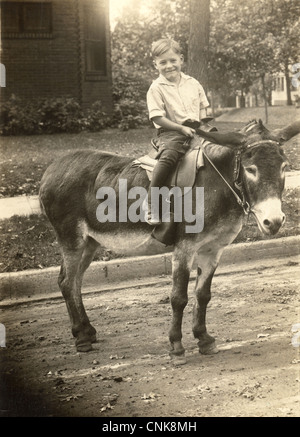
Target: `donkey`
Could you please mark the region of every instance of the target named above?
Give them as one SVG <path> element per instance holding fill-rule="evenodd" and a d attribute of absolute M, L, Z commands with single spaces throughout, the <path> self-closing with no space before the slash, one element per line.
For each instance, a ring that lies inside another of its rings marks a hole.
<path fill-rule="evenodd" d="M 95 215 L 100 202 L 96 197 L 99 187 L 111 187 L 118 193 L 119 179 L 127 180 L 127 188 L 136 187 L 148 188 L 149 181 L 145 170 L 132 165 L 132 158 L 94 150 L 77 150 L 53 162 L 46 171 L 42 179 L 39 193 L 41 206 L 55 230 L 62 253 L 62 262 L 58 282 L 67 306 L 77 351 L 86 352 L 92 350 L 92 343 L 96 341 L 96 330 L 90 323 L 82 301 L 81 290 L 83 275 L 90 264 L 100 243 L 108 248 L 127 255 L 156 253 L 171 249 L 172 253 L 172 272 L 173 284 L 170 299 L 172 310 L 172 317 L 169 335 L 171 357 L 179 363 L 185 363 L 185 352 L 182 342 L 182 324 L 183 312 L 188 300 L 187 292 L 191 269 L 195 258 L 198 266 L 195 290 L 195 303 L 193 309 L 193 335 L 198 341 L 199 353 L 212 354 L 218 351 L 213 337 L 208 334 L 206 326 L 206 309 L 211 297 L 211 282 L 224 248 L 234 240 L 242 228 L 245 214 L 253 214 L 261 232 L 267 235 L 275 235 L 286 219 L 281 207 L 281 198 L 284 187 L 286 160 L 282 147 L 283 143 L 300 132 L 300 120 L 284 128 L 271 132 L 260 121 L 250 121 L 240 132 L 205 132 L 199 129 L 196 133 L 209 140 L 203 148 L 204 166 L 198 170 L 193 188 L 204 187 L 204 227 L 200 233 L 187 233 L 184 219 L 176 224 L 173 246 L 167 248 L 150 235 L 152 227 L 142 221 L 135 223 L 120 221 L 100 223 Z"/>

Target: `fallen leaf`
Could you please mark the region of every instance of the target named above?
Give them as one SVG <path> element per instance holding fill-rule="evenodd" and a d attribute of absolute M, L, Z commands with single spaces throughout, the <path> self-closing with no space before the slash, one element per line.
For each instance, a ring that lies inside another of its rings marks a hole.
<path fill-rule="evenodd" d="M 270 336 L 270 334 L 259 334 L 258 333 L 257 338 L 264 338 Z"/>
<path fill-rule="evenodd" d="M 82 394 L 79 394 L 75 395 L 70 395 L 62 399 L 61 401 L 65 401 L 68 402 L 72 400 L 78 400 L 78 399 L 83 397 L 83 395 Z"/>
<path fill-rule="evenodd" d="M 115 408 L 109 403 L 108 403 L 100 409 L 100 412 L 103 412 L 107 410 L 112 410 Z"/>
<path fill-rule="evenodd" d="M 117 359 L 115 360 L 121 359 L 125 359 L 125 355 L 120 356 L 116 355 L 111 355 L 110 358 L 112 360 Z"/>
<path fill-rule="evenodd" d="M 116 376 L 112 378 L 114 379 L 113 380 L 116 382 L 122 382 L 123 380 L 122 376 Z"/>
<path fill-rule="evenodd" d="M 153 392 L 148 393 L 150 394 L 145 394 L 140 398 L 143 400 L 153 400 L 161 396 L 161 395 L 153 393 Z"/>

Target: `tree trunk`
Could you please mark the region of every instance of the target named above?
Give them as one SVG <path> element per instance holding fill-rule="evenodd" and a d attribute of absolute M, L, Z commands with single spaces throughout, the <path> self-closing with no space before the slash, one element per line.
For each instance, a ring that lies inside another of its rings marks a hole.
<path fill-rule="evenodd" d="M 214 92 L 215 91 L 211 90 L 211 102 L 210 100 L 211 108 L 211 114 L 213 118 L 215 115 L 215 107 Z"/>
<path fill-rule="evenodd" d="M 285 72 L 286 85 L 287 101 L 287 105 L 292 105 L 291 90 L 291 80 L 289 74 L 290 74 L 288 66 L 288 63 L 285 63 Z"/>
<path fill-rule="evenodd" d="M 272 104 L 272 89 L 269 89 L 268 92 L 268 98 L 267 96 L 268 106 L 270 106 L 271 108 Z"/>
<path fill-rule="evenodd" d="M 265 123 L 268 124 L 268 105 L 267 96 L 265 80 L 265 76 L 264 72 L 261 76 L 262 86 L 263 91 L 263 95 L 265 111 Z"/>
<path fill-rule="evenodd" d="M 188 74 L 190 75 L 199 81 L 207 93 L 208 85 L 208 53 L 209 37 L 210 15 L 210 0 L 190 0 L 190 27 L 188 53 Z"/>
<path fill-rule="evenodd" d="M 241 108 L 245 108 L 245 100 L 244 91 L 242 88 L 241 91 L 240 106 Z"/>

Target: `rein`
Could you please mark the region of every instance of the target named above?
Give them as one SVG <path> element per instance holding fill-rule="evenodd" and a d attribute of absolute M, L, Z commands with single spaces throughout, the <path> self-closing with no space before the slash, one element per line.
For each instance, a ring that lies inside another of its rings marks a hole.
<path fill-rule="evenodd" d="M 203 146 L 201 143 L 201 148 L 204 155 L 208 161 L 230 190 L 234 196 L 237 202 L 242 208 L 246 216 L 251 212 L 251 206 L 246 200 L 244 191 L 243 182 L 239 180 L 241 165 L 241 158 L 243 153 L 247 150 L 256 146 L 263 144 L 274 144 L 279 145 L 279 142 L 272 140 L 261 140 L 256 142 L 255 142 L 246 146 L 244 145 L 238 148 L 237 152 L 235 154 L 235 162 L 233 175 L 234 177 L 234 185 L 240 193 L 240 195 L 235 191 L 224 177 L 216 167 L 212 161 L 208 156 L 205 151 Z"/>

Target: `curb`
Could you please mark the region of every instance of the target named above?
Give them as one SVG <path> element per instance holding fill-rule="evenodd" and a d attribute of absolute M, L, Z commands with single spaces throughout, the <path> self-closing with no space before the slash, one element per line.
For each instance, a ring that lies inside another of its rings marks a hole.
<path fill-rule="evenodd" d="M 163 277 L 171 274 L 171 253 L 162 255 L 146 256 L 107 261 L 93 262 L 89 268 L 83 280 L 83 295 L 91 292 L 108 291 L 113 288 L 120 288 L 120 282 L 133 281 L 135 285 L 140 285 L 139 280 L 156 277 L 156 284 L 159 276 Z M 34 270 L 0 274 L 0 306 L 6 306 L 10 304 L 61 297 L 57 282 L 60 267 L 52 267 L 41 270 Z M 273 258 L 284 258 L 300 255 L 300 236 L 295 236 L 255 242 L 233 244 L 225 248 L 217 271 L 229 274 L 243 264 L 247 270 L 247 263 L 267 260 Z M 260 269 L 261 264 L 254 266 Z M 196 261 L 193 268 L 197 268 Z"/>

